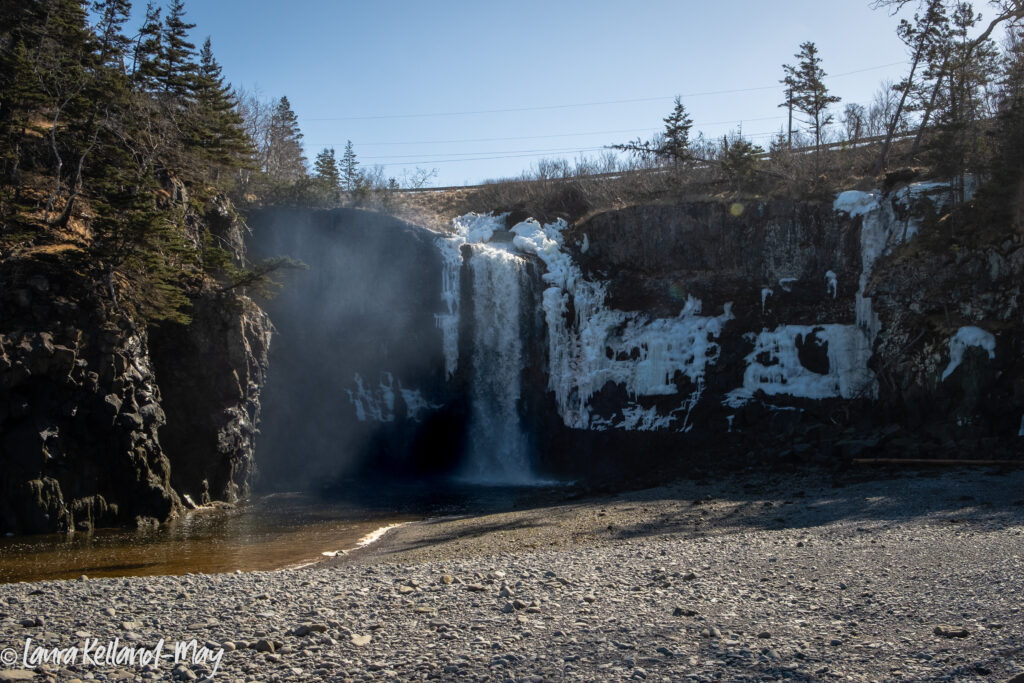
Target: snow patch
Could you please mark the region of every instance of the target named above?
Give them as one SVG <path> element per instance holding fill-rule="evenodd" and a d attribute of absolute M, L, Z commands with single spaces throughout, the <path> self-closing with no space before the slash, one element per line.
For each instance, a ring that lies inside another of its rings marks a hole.
<path fill-rule="evenodd" d="M 980 328 L 973 326 L 960 327 L 954 336 L 949 340 L 950 361 L 940 378 L 944 382 L 959 366 L 962 361 L 964 353 L 969 346 L 979 347 L 988 352 L 989 358 L 994 360 L 995 356 L 996 340 L 992 334 Z"/>
<path fill-rule="evenodd" d="M 766 301 L 768 297 L 773 295 L 774 291 L 770 288 L 762 288 L 761 293 L 761 301 L 762 315 L 764 314 L 765 310 Z"/>
<path fill-rule="evenodd" d="M 833 208 L 834 211 L 843 211 L 853 216 L 863 215 L 876 210 L 879 205 L 879 194 L 875 192 L 847 191 L 839 193 L 834 201 Z"/>
<path fill-rule="evenodd" d="M 793 284 L 797 281 L 797 278 L 780 278 L 778 282 L 780 287 L 787 293 L 792 292 L 792 288 Z"/>
<path fill-rule="evenodd" d="M 826 272 L 825 277 L 827 292 L 831 294 L 832 298 L 835 299 L 837 295 L 837 276 L 835 272 L 831 270 Z"/>

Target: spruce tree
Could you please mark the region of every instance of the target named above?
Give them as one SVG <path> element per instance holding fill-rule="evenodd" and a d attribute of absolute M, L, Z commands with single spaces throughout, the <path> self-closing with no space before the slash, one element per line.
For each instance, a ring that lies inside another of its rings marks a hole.
<path fill-rule="evenodd" d="M 663 142 L 659 150 L 659 156 L 670 161 L 675 169 L 692 158 L 689 147 L 689 134 L 693 123 L 679 97 L 677 96 L 674 101 L 674 108 L 671 114 L 664 119 L 665 127 Z"/>
<path fill-rule="evenodd" d="M 253 152 L 251 142 L 245 132 L 242 118 L 238 111 L 237 101 L 229 85 L 224 82 L 221 67 L 214 57 L 210 39 L 206 38 L 200 53 L 200 59 L 193 85 L 195 103 L 190 144 L 198 148 L 204 158 L 215 165 L 229 168 L 243 166 L 252 156 Z"/>
<path fill-rule="evenodd" d="M 268 177 L 273 181 L 290 183 L 307 177 L 306 163 L 301 144 L 302 134 L 299 127 L 297 118 L 286 96 L 282 96 L 269 122 L 268 139 L 264 169 Z"/>
<path fill-rule="evenodd" d="M 188 33 L 196 24 L 187 23 L 184 18 L 185 11 L 184 0 L 172 0 L 167 16 L 163 24 L 160 57 L 158 62 L 157 77 L 165 93 L 170 93 L 181 97 L 190 94 L 194 88 L 197 68 L 195 61 L 195 45 L 188 40 Z"/>
<path fill-rule="evenodd" d="M 132 69 L 132 77 L 138 88 L 144 91 L 151 92 L 157 91 L 160 86 L 159 79 L 163 34 L 161 16 L 162 10 L 149 1 L 146 9 L 144 19 L 135 46 Z"/>
<path fill-rule="evenodd" d="M 337 189 L 340 185 L 340 177 L 334 148 L 324 148 L 316 157 L 314 165 L 314 169 L 315 177 L 324 183 L 328 188 Z"/>
<path fill-rule="evenodd" d="M 830 95 L 824 83 L 825 73 L 820 65 L 821 61 L 814 43 L 809 41 L 800 45 L 800 51 L 795 56 L 798 60 L 797 66 L 783 65 L 787 77 L 782 81 L 792 88 L 793 107 L 807 117 L 804 122 L 811 127 L 814 135 L 816 149 L 820 151 L 824 129 L 834 120 L 828 112 L 829 106 L 840 101 L 839 97 Z"/>
<path fill-rule="evenodd" d="M 105 65 L 115 69 L 124 76 L 127 72 L 127 65 L 124 58 L 128 54 L 132 41 L 124 35 L 123 28 L 130 17 L 131 9 L 131 0 L 96 0 L 92 6 L 93 11 L 99 15 L 99 20 L 94 29 L 99 42 L 100 62 Z"/>
<path fill-rule="evenodd" d="M 358 169 L 358 163 L 351 140 L 348 140 L 340 163 L 342 188 L 349 193 L 358 189 L 362 179 L 360 171 Z"/>

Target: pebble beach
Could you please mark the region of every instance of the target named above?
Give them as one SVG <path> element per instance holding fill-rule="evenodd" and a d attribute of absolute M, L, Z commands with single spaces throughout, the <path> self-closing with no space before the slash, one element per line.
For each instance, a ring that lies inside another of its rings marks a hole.
<path fill-rule="evenodd" d="M 794 476 L 746 475 L 711 481 L 683 481 L 640 491 L 581 499 L 480 516 L 428 519 L 391 528 L 375 542 L 304 569 L 270 572 L 90 579 L 0 585 L 0 680 L 101 680 L 348 681 L 374 680 L 953 681 L 1024 681 L 1024 471 L 941 471 L 871 473 L 870 478 L 816 473 Z"/>

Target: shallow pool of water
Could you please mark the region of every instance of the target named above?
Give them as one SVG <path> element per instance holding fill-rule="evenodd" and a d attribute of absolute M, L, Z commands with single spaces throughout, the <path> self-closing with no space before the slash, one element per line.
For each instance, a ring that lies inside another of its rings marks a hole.
<path fill-rule="evenodd" d="M 53 534 L 0 539 L 0 582 L 76 578 L 83 574 L 91 577 L 226 572 L 237 570 L 274 570 L 304 565 L 322 559 L 323 553 L 354 548 L 362 538 L 384 526 L 414 519 L 415 515 L 386 513 L 335 501 L 328 501 L 301 494 L 275 494 L 256 498 L 233 509 L 202 509 L 155 529 L 137 530 L 102 530 L 70 536 Z"/>
<path fill-rule="evenodd" d="M 322 561 L 324 554 L 355 548 L 362 539 L 385 526 L 431 517 L 486 513 L 541 504 L 565 497 L 571 490 L 563 486 L 512 487 L 467 485 L 455 482 L 422 481 L 404 484 L 373 485 L 351 483 L 343 496 L 325 497 L 296 493 L 280 493 L 258 496 L 234 508 L 200 509 L 158 528 L 139 530 L 101 530 L 69 536 L 57 534 L 0 538 L 0 583 L 76 578 L 84 574 L 91 577 L 132 576 L 287 569 Z"/>

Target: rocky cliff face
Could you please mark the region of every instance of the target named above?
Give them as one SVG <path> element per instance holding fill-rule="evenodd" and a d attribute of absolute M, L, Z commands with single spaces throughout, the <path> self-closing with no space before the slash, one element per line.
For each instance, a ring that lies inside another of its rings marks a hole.
<path fill-rule="evenodd" d="M 272 366 L 281 369 L 281 384 L 267 393 L 274 424 L 263 441 L 283 460 L 274 479 L 314 466 L 322 481 L 354 468 L 382 473 L 452 473 L 473 481 L 519 483 L 544 479 L 652 479 L 701 467 L 741 467 L 754 463 L 847 462 L 851 456 L 1017 457 L 1024 405 L 1021 360 L 1021 235 L 1011 230 L 953 244 L 922 216 L 943 214 L 946 190 L 939 184 L 918 184 L 888 192 L 844 192 L 833 202 L 712 202 L 636 207 L 600 214 L 574 225 L 470 214 L 455 221 L 451 234 L 441 235 L 361 212 L 269 212 L 258 220 L 257 241 L 265 253 L 291 253 L 314 266 L 289 286 L 270 313 L 283 332 Z"/>
<path fill-rule="evenodd" d="M 245 492 L 253 465 L 253 439 L 260 417 L 259 394 L 265 372 L 271 327 L 265 315 L 252 301 L 231 292 L 202 291 L 193 301 L 193 323 L 186 327 L 170 324 L 146 330 L 115 307 L 101 284 L 83 275 L 78 252 L 73 249 L 40 250 L 0 261 L 0 532 L 22 533 L 81 530 L 93 527 L 158 523 L 179 513 L 193 501 L 234 500 Z M 213 215 L 197 220 L 193 227 L 214 229 L 226 243 L 241 244 L 240 225 Z"/>

